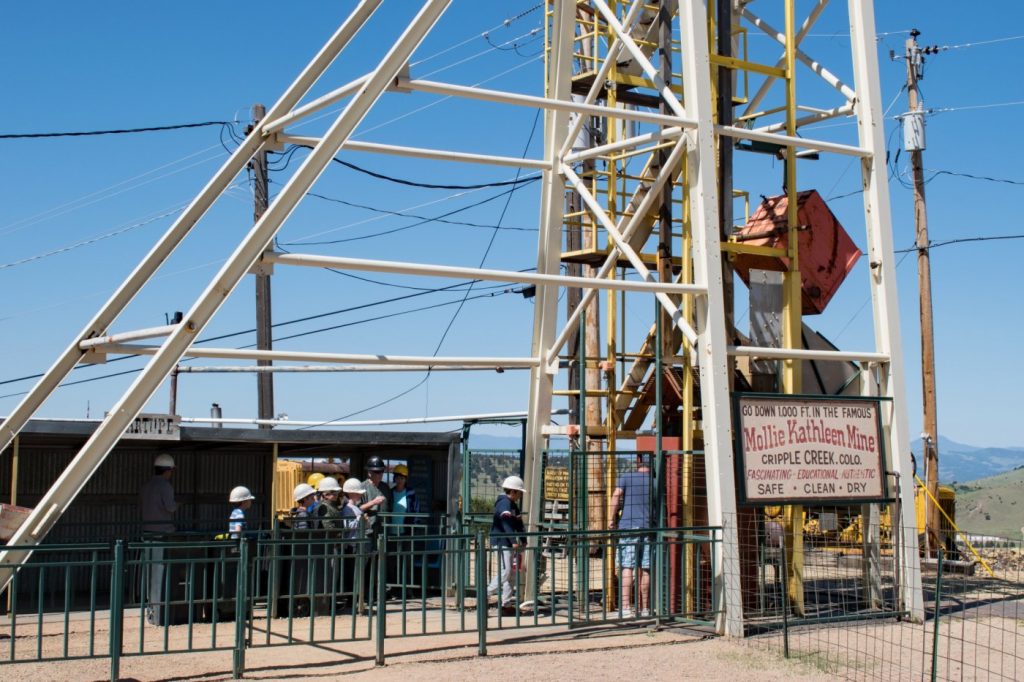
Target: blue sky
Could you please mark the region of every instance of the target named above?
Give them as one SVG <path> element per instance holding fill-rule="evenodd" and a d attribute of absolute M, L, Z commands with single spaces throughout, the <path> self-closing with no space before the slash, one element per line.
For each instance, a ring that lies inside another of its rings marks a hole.
<path fill-rule="evenodd" d="M 339 23 L 354 3 L 298 2 L 282 13 L 274 3 L 108 3 L 102 5 L 21 3 L 7 8 L 0 51 L 8 67 L 0 76 L 6 104 L 2 133 L 92 130 L 222 120 L 245 125 L 253 102 L 271 104 Z M 96 243 L 0 269 L 0 381 L 43 371 L 222 162 L 233 143 L 217 126 L 161 133 L 38 140 L 0 140 L 4 181 L 0 185 L 0 267 L 102 236 Z M 472 225 L 428 224 L 312 197 L 295 213 L 278 238 L 292 251 L 477 266 L 517 270 L 536 265 L 537 184 L 503 197 L 503 189 L 449 190 L 411 188 L 334 166 L 313 189 L 327 198 L 430 217 L 491 199 L 449 218 Z M 276 337 L 342 324 L 349 326 L 275 344 L 277 348 L 431 355 L 442 341 L 440 355 L 529 355 L 532 303 L 505 286 L 476 288 L 452 323 L 462 292 L 430 293 L 394 286 L 434 288 L 455 282 L 371 274 L 376 284 L 317 270 L 279 268 L 274 277 L 274 319 L 277 323 L 336 310 L 358 309 L 277 329 Z M 1007 360 L 1021 332 L 1021 308 L 1009 283 L 1020 262 L 1024 239 L 955 244 L 935 249 L 932 256 L 940 431 L 958 441 L 981 445 L 1020 445 Z M 1004 130 L 1022 108 L 991 105 L 1024 100 L 1019 78 L 1024 41 L 1015 39 L 950 50 L 929 58 L 922 87 L 926 107 L 952 110 L 929 117 L 926 169 L 1024 181 L 1016 160 L 1024 143 Z M 413 76 L 538 94 L 542 91 L 540 11 L 503 23 L 536 5 L 530 0 L 486 3 L 457 0 L 413 59 Z M 360 127 L 359 140 L 540 157 L 542 131 L 533 111 L 392 93 Z M 186 309 L 251 222 L 251 190 L 243 176 L 114 326 L 116 331 L 163 324 L 165 313 Z M 1024 12 L 1016 2 L 991 2 L 967 13 L 955 2 L 884 2 L 877 8 L 882 94 L 891 116 L 905 110 L 904 64 L 887 59 L 890 47 L 900 54 L 907 29 L 918 27 L 924 44 L 955 45 L 1014 37 Z M 1014 217 L 1020 186 L 942 174 L 927 185 L 932 240 L 1020 234 Z M 406 395 L 355 418 L 381 418 L 523 410 L 527 399 L 525 372 L 436 374 Z M 330 419 L 361 411 L 416 385 L 422 374 L 284 375 L 277 379 L 277 410 L 297 419 Z M 806 321 L 845 349 L 873 349 L 864 258 L 824 314 Z M 817 188 L 863 248 L 863 208 L 858 194 L 859 172 L 846 158 L 800 163 L 800 189 Z M 216 401 L 230 417 L 255 417 L 254 379 L 247 375 L 183 376 L 178 411 L 202 417 Z M 317 87 L 319 94 L 366 72 L 409 15 L 412 3 L 390 2 Z M 435 164 L 350 153 L 345 159 L 391 177 L 452 185 L 510 181 L 515 170 Z M 915 258 L 911 253 L 898 267 L 911 433 L 920 431 L 920 385 Z M 131 380 L 130 375 L 61 388 L 40 413 L 46 416 L 101 416 Z M 836 1 L 803 45 L 849 81 L 845 4 Z M 254 291 L 249 277 L 203 334 L 208 336 L 252 329 Z M 780 167 L 766 156 L 740 162 L 737 181 L 756 195 L 777 193 Z M 913 244 L 912 194 L 894 179 L 891 184 L 896 248 Z M 12 409 L 30 382 L 0 384 L 0 415 Z M 133 369 L 137 360 L 75 371 L 73 380 Z M 304 156 L 275 157 L 272 179 L 282 183 Z M 816 135 L 851 142 L 855 127 L 841 119 Z M 802 68 L 797 89 L 824 100 L 830 95 Z M 774 59 L 771 40 L 751 35 L 751 54 Z M 751 7 L 781 26 L 776 9 L 762 0 Z M 314 135 L 327 125 L 322 118 L 295 131 Z M 255 340 L 249 333 L 219 343 L 240 346 Z M 163 390 L 146 409 L 166 411 Z M 637 311 L 628 323 L 637 330 L 647 324 Z"/>

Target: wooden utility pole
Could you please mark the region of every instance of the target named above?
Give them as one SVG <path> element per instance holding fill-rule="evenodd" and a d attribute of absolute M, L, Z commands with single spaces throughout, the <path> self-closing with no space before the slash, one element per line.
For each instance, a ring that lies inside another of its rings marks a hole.
<path fill-rule="evenodd" d="M 270 266 L 257 264 L 255 272 L 256 320 L 257 350 L 272 350 L 271 328 L 272 320 Z M 254 222 L 258 221 L 269 206 L 269 186 L 267 152 L 262 150 L 253 157 L 251 164 L 254 186 Z M 274 419 L 273 372 L 257 372 L 258 419 Z M 255 104 L 252 108 L 253 126 L 257 125 L 265 115 L 265 107 L 261 104 Z M 257 366 L 269 366 L 273 363 L 269 360 L 257 360 Z M 260 428 L 269 429 L 271 425 L 260 425 Z"/>
<path fill-rule="evenodd" d="M 931 291 L 930 258 L 922 154 L 925 145 L 923 108 L 917 82 L 923 78 L 924 53 L 915 40 L 920 32 L 914 28 L 906 42 L 908 112 L 904 118 L 904 142 L 910 155 L 914 184 L 914 204 L 919 285 L 923 408 L 923 431 L 922 438 L 925 481 L 932 498 L 938 500 L 938 436 L 935 379 L 935 365 Z M 941 542 L 939 508 L 930 499 L 926 501 L 926 539 L 929 551 L 936 548 L 935 543 Z"/>

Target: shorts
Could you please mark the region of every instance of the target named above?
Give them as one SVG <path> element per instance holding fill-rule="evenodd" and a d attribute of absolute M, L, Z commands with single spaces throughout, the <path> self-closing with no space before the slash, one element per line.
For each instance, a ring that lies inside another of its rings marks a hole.
<path fill-rule="evenodd" d="M 650 559 L 651 551 L 649 539 L 645 537 L 634 536 L 620 538 L 618 545 L 616 567 L 622 569 L 633 569 L 637 568 L 637 554 L 639 554 L 640 568 L 643 570 L 650 570 Z"/>

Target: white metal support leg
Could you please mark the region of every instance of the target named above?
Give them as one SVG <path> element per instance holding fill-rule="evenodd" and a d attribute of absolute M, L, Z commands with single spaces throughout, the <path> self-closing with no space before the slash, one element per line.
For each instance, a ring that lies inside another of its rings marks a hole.
<path fill-rule="evenodd" d="M 885 162 L 884 128 L 875 37 L 873 2 L 869 0 L 848 0 L 851 35 L 851 49 L 858 100 L 856 109 L 860 146 L 872 154 L 862 159 L 862 179 L 868 247 L 870 282 L 874 312 L 876 349 L 890 358 L 880 366 L 882 395 L 891 398 L 891 417 L 885 439 L 889 449 L 887 463 L 899 474 L 901 507 L 904 511 L 914 509 L 914 486 L 906 407 L 903 399 L 906 394 L 903 367 L 890 203 Z M 917 534 L 913 522 L 903 518 L 901 530 L 901 569 L 904 605 L 914 620 L 923 620 L 924 616 Z"/>
<path fill-rule="evenodd" d="M 721 611 L 715 626 L 719 633 L 736 637 L 743 636 L 743 621 L 738 544 L 736 494 L 726 342 L 724 297 L 721 275 L 717 187 L 706 10 L 702 1 L 680 2 L 680 37 L 686 51 L 683 62 L 683 81 L 686 85 L 686 113 L 698 121 L 694 142 L 688 152 L 688 188 L 692 216 L 694 280 L 707 288 L 706 299 L 697 299 L 696 316 L 706 475 L 708 486 L 709 525 L 722 527 L 722 541 L 713 566 L 717 603 Z"/>
<path fill-rule="evenodd" d="M 546 287 L 537 290 L 531 352 L 541 363 L 531 371 L 525 451 L 526 505 L 529 510 L 528 530 L 536 530 L 542 511 L 542 457 L 544 446 L 543 428 L 550 420 L 554 373 L 558 364 L 547 364 L 548 351 L 554 341 L 558 320 L 558 290 Z M 567 111 L 549 111 L 545 118 L 545 159 L 553 169 L 544 172 L 541 200 L 540 229 L 538 244 L 537 273 L 552 274 L 559 272 L 565 181 L 558 169 L 561 165 L 558 156 L 571 121 Z M 549 65 L 550 99 L 570 101 L 575 0 L 562 0 L 555 5 L 553 28 L 554 44 Z M 527 594 L 533 595 L 537 578 L 531 561 L 527 579 Z M 537 540 L 531 535 L 531 544 Z"/>
<path fill-rule="evenodd" d="M 265 144 L 261 128 L 256 128 L 241 144 L 89 323 L 16 407 L 0 427 L 0 453 L 4 450 L 42 404 L 82 359 L 84 354 L 79 344 L 83 341 L 105 334 L 109 327 L 181 242 L 252 157 Z M 383 0 L 363 0 L 269 111 L 265 121 L 271 121 L 289 112 L 308 91 L 378 7 Z"/>
<path fill-rule="evenodd" d="M 229 295 L 269 245 L 281 225 L 325 168 L 373 104 L 393 81 L 416 48 L 447 7 L 451 0 L 428 0 L 373 73 L 365 85 L 353 98 L 263 216 L 257 222 L 177 327 L 46 494 L 0 555 L 0 586 L 6 585 L 16 568 L 30 556 L 32 547 L 39 543 L 102 463 L 119 438 Z"/>

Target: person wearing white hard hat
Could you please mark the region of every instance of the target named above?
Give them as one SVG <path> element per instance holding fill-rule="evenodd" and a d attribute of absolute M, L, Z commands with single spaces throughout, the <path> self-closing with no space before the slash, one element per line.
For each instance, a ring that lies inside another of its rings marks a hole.
<path fill-rule="evenodd" d="M 296 506 L 291 509 L 292 525 L 292 530 L 307 530 L 313 528 L 314 524 L 310 519 L 310 511 L 316 502 L 316 491 L 312 486 L 307 483 L 299 483 L 293 491 L 293 496 Z"/>
<path fill-rule="evenodd" d="M 502 483 L 503 494 L 498 497 L 495 503 L 490 535 L 491 545 L 496 551 L 498 558 L 498 567 L 487 588 L 488 596 L 495 594 L 501 589 L 500 602 L 503 611 L 514 613 L 515 605 L 513 598 L 513 579 L 514 569 L 518 564 L 518 553 L 525 544 L 525 529 L 518 504 L 526 490 L 522 478 L 513 475 L 506 477 Z"/>
<path fill-rule="evenodd" d="M 170 482 L 175 470 L 175 462 L 169 454 L 164 453 L 157 456 L 154 461 L 154 476 L 140 489 L 140 501 L 144 531 L 156 533 L 170 533 L 175 531 L 173 518 L 178 506 L 175 501 L 173 487 Z"/>
<path fill-rule="evenodd" d="M 311 531 L 317 527 L 317 520 L 311 517 L 311 508 L 316 504 L 316 490 L 307 483 L 300 483 L 293 489 L 293 499 L 297 505 L 290 510 L 290 523 L 296 542 L 291 548 L 292 556 L 296 559 L 291 565 L 292 574 L 288 581 L 289 599 L 289 616 L 303 617 L 310 614 L 312 604 L 301 596 L 309 593 L 310 589 L 308 568 L 310 561 L 318 552 L 320 546 L 301 542 L 312 537 Z"/>
<path fill-rule="evenodd" d="M 361 597 L 357 597 L 354 593 L 354 589 L 357 583 L 355 579 L 360 550 L 356 543 L 350 541 L 356 540 L 364 534 L 364 529 L 367 517 L 361 506 L 361 500 L 366 492 L 366 488 L 363 482 L 355 478 L 348 478 L 343 485 L 344 501 L 340 511 L 344 530 L 344 537 L 347 541 L 343 548 L 342 584 L 344 593 L 353 593 L 353 603 L 362 601 Z"/>
<path fill-rule="evenodd" d="M 248 487 L 242 486 L 238 486 L 233 488 L 229 495 L 229 501 L 234 507 L 229 517 L 229 537 L 232 539 L 240 539 L 246 529 L 245 513 L 252 505 L 255 499 Z"/>
<path fill-rule="evenodd" d="M 315 508 L 314 514 L 318 519 L 321 527 L 328 530 L 336 530 L 342 528 L 340 494 L 343 488 L 334 477 L 324 477 L 318 485 L 318 490 L 321 496 L 321 501 Z"/>
<path fill-rule="evenodd" d="M 171 455 L 162 452 L 153 461 L 154 475 L 140 490 L 140 500 L 143 536 L 158 540 L 166 539 L 162 536 L 175 532 L 173 518 L 178 506 L 175 500 L 173 487 L 170 482 L 175 470 L 175 463 Z M 147 550 L 146 559 L 149 565 L 149 579 L 147 619 L 151 624 L 162 625 L 162 609 L 164 576 L 165 566 L 163 562 L 164 552 L 163 547 L 154 547 Z"/>

